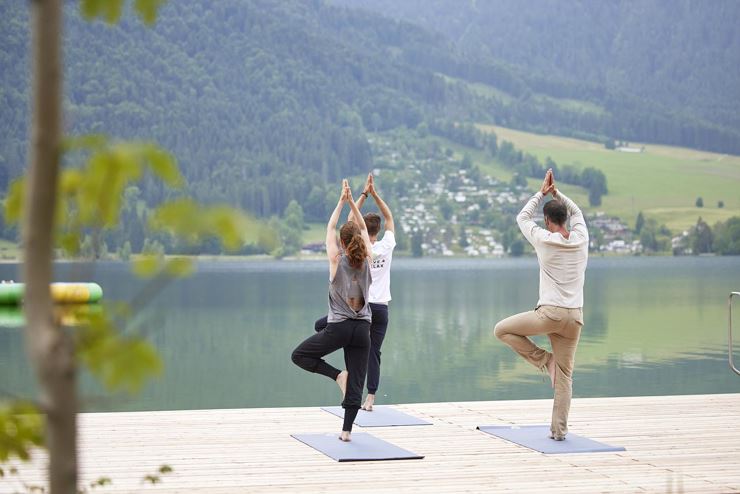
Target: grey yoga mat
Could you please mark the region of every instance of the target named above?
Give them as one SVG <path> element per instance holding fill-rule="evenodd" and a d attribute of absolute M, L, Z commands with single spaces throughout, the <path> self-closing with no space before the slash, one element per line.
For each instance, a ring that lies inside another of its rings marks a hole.
<path fill-rule="evenodd" d="M 528 425 L 526 426 L 479 426 L 478 429 L 486 433 L 506 440 L 545 454 L 591 453 L 598 452 L 626 451 L 624 447 L 607 445 L 569 432 L 563 441 L 556 441 L 549 438 L 550 430 L 549 425 Z"/>
<path fill-rule="evenodd" d="M 419 425 L 432 425 L 431 423 L 417 418 L 400 411 L 390 406 L 375 406 L 371 412 L 360 409 L 354 423 L 359 426 L 364 427 L 408 426 Z M 344 409 L 338 406 L 331 407 L 322 407 L 322 409 L 341 418 L 344 418 Z"/>
<path fill-rule="evenodd" d="M 338 439 L 339 431 L 334 433 L 312 434 L 291 434 L 296 439 L 339 462 L 360 461 L 398 460 L 409 459 L 423 459 L 424 457 L 377 438 L 367 433 L 352 433 L 351 442 L 345 442 Z"/>

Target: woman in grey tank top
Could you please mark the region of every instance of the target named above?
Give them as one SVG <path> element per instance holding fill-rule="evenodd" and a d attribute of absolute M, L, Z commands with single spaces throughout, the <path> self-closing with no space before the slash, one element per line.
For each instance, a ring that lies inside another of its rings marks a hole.
<path fill-rule="evenodd" d="M 353 423 L 360 407 L 367 368 L 370 340 L 371 313 L 368 300 L 371 278 L 369 261 L 372 250 L 365 223 L 353 199 L 348 182 L 344 179 L 342 195 L 327 225 L 326 247 L 329 264 L 329 282 L 328 299 L 329 307 L 328 324 L 326 329 L 307 338 L 293 351 L 292 361 L 305 370 L 327 376 L 338 384 L 343 396 L 342 406 L 345 410 L 343 427 L 339 439 L 349 441 Z M 348 221 L 340 230 L 341 251 L 338 246 L 336 231 L 338 220 L 345 203 L 349 205 L 358 223 Z M 341 348 L 344 350 L 346 370 L 341 371 L 324 361 L 323 357 Z"/>

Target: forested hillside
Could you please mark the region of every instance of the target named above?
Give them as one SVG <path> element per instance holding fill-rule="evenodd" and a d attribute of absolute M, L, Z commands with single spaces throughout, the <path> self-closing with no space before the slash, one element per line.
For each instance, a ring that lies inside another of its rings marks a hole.
<path fill-rule="evenodd" d="M 737 139 L 740 128 L 740 32 L 736 27 L 740 18 L 740 3 L 730 0 L 707 2 L 699 0 L 620 0 L 607 2 L 550 0 L 531 2 L 511 0 L 331 0 L 333 4 L 359 7 L 411 22 L 443 34 L 465 58 L 482 63 L 505 64 L 513 79 L 521 79 L 532 92 L 591 101 L 614 115 L 614 137 L 659 142 L 738 153 L 737 146 L 722 139 Z M 470 74 L 481 82 L 495 82 L 489 77 Z M 513 85 L 515 97 L 522 94 Z"/>
<path fill-rule="evenodd" d="M 428 111 L 439 111 L 455 99 L 441 77 L 397 62 L 378 46 L 378 39 L 390 44 L 399 32 L 399 24 L 363 14 L 358 16 L 314 2 L 261 0 L 253 1 L 226 0 L 217 2 L 168 2 L 153 30 L 130 19 L 115 27 L 82 21 L 74 1 L 67 4 L 65 59 L 66 71 L 66 129 L 68 133 L 103 132 L 119 138 L 152 138 L 176 154 L 193 193 L 203 200 L 227 200 L 263 216 L 281 212 L 291 198 L 306 199 L 313 187 L 336 181 L 341 177 L 370 169 L 372 159 L 364 131 L 403 126 L 415 127 Z M 0 31 L 3 40 L 0 67 L 2 118 L 0 122 L 0 166 L 10 178 L 19 175 L 26 162 L 28 116 L 27 5 L 21 2 L 3 2 L 0 6 Z M 162 192 L 145 187 L 144 198 L 157 203 Z"/>
<path fill-rule="evenodd" d="M 323 220 L 328 204 L 336 200 L 335 185 L 341 177 L 362 174 L 376 165 L 367 136 L 399 128 L 455 129 L 451 122 L 479 122 L 598 140 L 610 138 L 659 142 L 740 153 L 735 91 L 739 64 L 724 67 L 738 53 L 736 32 L 727 28 L 738 4 L 717 3 L 724 17 L 693 4 L 672 14 L 678 29 L 702 27 L 707 43 L 672 45 L 663 20 L 641 38 L 623 30 L 627 19 L 654 14 L 662 2 L 587 3 L 576 7 L 568 2 L 537 2 L 525 19 L 528 29 L 518 32 L 517 2 L 385 1 L 336 0 L 333 4 L 318 0 L 192 0 L 167 2 L 153 28 L 144 27 L 130 15 L 117 27 L 81 19 L 77 2 L 66 2 L 65 49 L 65 105 L 67 134 L 99 132 L 120 138 L 151 138 L 177 155 L 191 193 L 204 202 L 225 201 L 264 217 L 282 213 L 292 199 L 301 204 L 307 220 Z M 28 141 L 28 3 L 11 1 L 0 4 L 0 189 L 24 171 Z M 168 192 L 148 181 L 127 196 L 133 201 L 123 227 L 144 223 L 146 207 L 158 203 Z M 634 47 L 648 41 L 652 66 Z M 341 7 L 337 3 L 378 7 L 381 13 Z M 634 61 L 634 74 L 624 75 L 624 57 Z M 394 20 L 380 14 L 393 14 L 421 24 Z M 609 46 L 610 60 L 595 60 Z M 689 65 L 708 75 L 701 78 Z M 675 78 L 678 89 L 665 82 Z M 686 59 L 675 60 L 680 50 Z"/>

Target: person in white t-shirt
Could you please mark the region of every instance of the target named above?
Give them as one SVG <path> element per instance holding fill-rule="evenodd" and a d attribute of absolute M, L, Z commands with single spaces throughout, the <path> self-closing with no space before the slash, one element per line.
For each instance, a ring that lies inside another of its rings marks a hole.
<path fill-rule="evenodd" d="M 527 203 L 516 218 L 523 234 L 535 249 L 540 266 L 539 299 L 535 310 L 514 315 L 499 322 L 494 329 L 495 335 L 530 363 L 549 374 L 554 391 L 554 398 L 550 437 L 555 440 L 563 440 L 568 432 L 567 423 L 572 393 L 572 378 L 575 354 L 583 323 L 583 288 L 588 257 L 589 235 L 583 214 L 574 202 L 556 189 L 551 168 L 547 173 L 541 189 Z M 538 227 L 533 218 L 541 201 L 552 192 L 553 200 L 544 205 L 545 228 Z M 534 335 L 547 335 L 551 343 L 552 353 L 535 345 L 529 337 Z M 570 231 L 566 226 L 570 214 Z"/>
<path fill-rule="evenodd" d="M 376 203 L 385 221 L 385 230 L 381 240 L 377 240 L 381 229 L 381 217 L 374 213 L 368 213 L 363 216 L 372 245 L 372 256 L 371 271 L 372 281 L 369 291 L 369 300 L 372 313 L 372 320 L 370 330 L 371 344 L 368 362 L 367 377 L 367 384 L 368 394 L 361 409 L 372 411 L 380 379 L 381 347 L 388 327 L 388 307 L 391 299 L 390 284 L 390 273 L 393 251 L 396 245 L 394 220 L 390 209 L 380 196 L 375 188 L 373 175 L 369 174 L 363 191 L 357 202 L 358 210 L 362 207 L 366 199 L 372 196 Z M 322 331 L 326 326 L 326 317 L 315 322 L 315 331 Z M 355 215 L 351 214 L 347 220 L 352 221 Z"/>

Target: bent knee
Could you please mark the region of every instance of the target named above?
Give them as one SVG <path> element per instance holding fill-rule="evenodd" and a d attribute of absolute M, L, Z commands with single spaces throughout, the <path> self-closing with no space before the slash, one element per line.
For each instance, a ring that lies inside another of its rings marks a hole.
<path fill-rule="evenodd" d="M 296 350 L 294 350 L 291 355 L 291 359 L 294 364 L 300 366 L 301 358 L 301 357 L 298 351 Z"/>
<path fill-rule="evenodd" d="M 495 337 L 499 339 L 503 339 L 503 338 L 508 332 L 505 328 L 504 324 L 501 323 L 504 321 L 499 321 L 494 327 L 493 334 L 494 332 Z"/>

